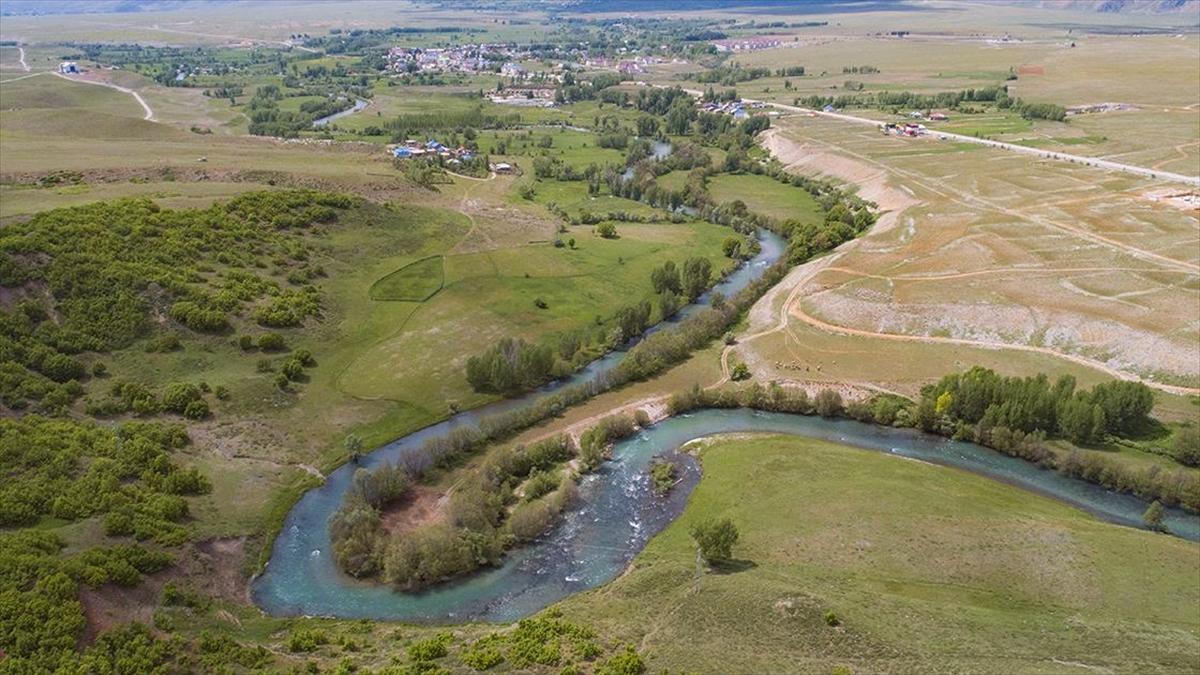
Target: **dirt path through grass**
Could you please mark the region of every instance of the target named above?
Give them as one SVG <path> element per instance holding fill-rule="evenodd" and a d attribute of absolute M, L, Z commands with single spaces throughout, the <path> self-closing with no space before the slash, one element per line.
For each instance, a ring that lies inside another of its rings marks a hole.
<path fill-rule="evenodd" d="M 107 87 L 133 96 L 145 112 L 143 119 L 147 121 L 155 121 L 154 112 L 139 93 L 129 88 L 107 82 L 77 78 L 73 78 L 58 72 L 53 72 L 53 74 L 67 81 L 89 84 Z"/>

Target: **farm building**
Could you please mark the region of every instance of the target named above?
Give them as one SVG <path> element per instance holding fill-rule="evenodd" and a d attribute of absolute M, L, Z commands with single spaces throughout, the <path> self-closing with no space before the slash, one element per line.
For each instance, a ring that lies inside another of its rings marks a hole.
<path fill-rule="evenodd" d="M 58 72 L 64 74 L 76 74 L 80 72 L 77 63 L 72 61 L 61 62 L 58 68 Z"/>

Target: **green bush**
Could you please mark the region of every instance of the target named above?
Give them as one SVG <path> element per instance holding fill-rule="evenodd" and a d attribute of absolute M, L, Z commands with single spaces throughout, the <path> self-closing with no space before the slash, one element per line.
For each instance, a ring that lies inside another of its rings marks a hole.
<path fill-rule="evenodd" d="M 329 640 L 327 635 L 323 630 L 317 629 L 298 629 L 291 632 L 286 640 L 285 645 L 288 651 L 294 653 L 310 653 L 315 651 L 324 645 L 328 644 Z"/>
<path fill-rule="evenodd" d="M 407 649 L 408 657 L 414 661 L 431 661 L 445 657 L 448 653 L 449 646 L 453 641 L 452 635 L 446 631 L 431 637 L 411 644 Z"/>

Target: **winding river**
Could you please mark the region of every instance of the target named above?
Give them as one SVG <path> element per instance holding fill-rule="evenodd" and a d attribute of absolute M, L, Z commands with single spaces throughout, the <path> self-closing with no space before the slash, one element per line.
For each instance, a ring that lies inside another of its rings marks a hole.
<path fill-rule="evenodd" d="M 330 474 L 324 484 L 305 493 L 289 513 L 274 546 L 267 569 L 252 584 L 252 597 L 261 608 L 274 615 L 311 615 L 433 622 L 480 620 L 509 621 L 524 617 L 570 594 L 596 587 L 614 579 L 647 542 L 680 514 L 700 475 L 695 460 L 675 451 L 686 441 L 722 433 L 755 431 L 793 434 L 827 440 L 963 469 L 1066 502 L 1112 522 L 1138 527 L 1147 504 L 1136 497 L 1112 493 L 1092 484 L 1068 478 L 974 444 L 951 441 L 939 437 L 851 421 L 743 410 L 706 410 L 665 420 L 616 445 L 612 460 L 580 483 L 581 502 L 553 529 L 531 545 L 512 551 L 501 565 L 419 594 L 400 594 L 381 584 L 356 581 L 338 572 L 330 551 L 327 520 L 340 504 L 357 466 L 372 468 L 419 450 L 424 441 L 462 425 L 474 425 L 483 417 L 522 406 L 566 386 L 596 378 L 614 369 L 625 353 L 617 350 L 590 364 L 568 380 L 548 386 L 519 399 L 501 401 L 457 415 L 388 444 L 363 457 L 358 465 L 346 464 Z M 712 289 L 730 296 L 755 279 L 785 252 L 785 240 L 768 232 L 762 232 L 760 254 Z M 645 471 L 655 456 L 668 456 L 678 464 L 682 480 L 665 499 L 654 495 Z M 1200 541 L 1200 516 L 1169 508 L 1165 522 L 1173 534 Z M 708 303 L 707 295 L 675 319 L 682 320 Z M 647 332 L 661 330 L 669 321 Z"/>

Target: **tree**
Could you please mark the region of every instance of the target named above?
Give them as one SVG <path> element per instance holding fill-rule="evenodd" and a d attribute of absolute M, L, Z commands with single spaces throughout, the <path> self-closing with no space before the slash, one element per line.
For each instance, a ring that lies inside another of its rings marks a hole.
<path fill-rule="evenodd" d="M 1167 532 L 1164 520 L 1164 509 L 1160 501 L 1156 500 L 1150 504 L 1150 505 L 1143 514 L 1143 522 L 1148 529 L 1158 532 Z"/>
<path fill-rule="evenodd" d="M 665 290 L 661 292 L 659 299 L 662 319 L 668 319 L 674 316 L 680 308 L 681 304 L 679 297 L 670 290 Z"/>
<path fill-rule="evenodd" d="M 818 414 L 824 417 L 834 417 L 841 413 L 843 409 L 843 401 L 841 396 L 837 391 L 830 389 L 822 389 L 817 395 L 815 399 L 815 409 Z"/>
<path fill-rule="evenodd" d="M 602 222 L 596 226 L 596 232 L 600 237 L 608 239 L 614 239 L 618 237 L 616 226 L 610 222 Z"/>
<path fill-rule="evenodd" d="M 738 541 L 739 535 L 737 528 L 729 517 L 718 520 L 710 519 L 699 522 L 691 527 L 691 534 L 697 545 L 700 554 L 706 562 L 711 563 L 729 560 L 732 556 L 732 547 Z"/>
<path fill-rule="evenodd" d="M 1200 427 L 1193 425 L 1181 428 L 1175 435 L 1172 442 L 1172 453 L 1176 461 L 1187 466 L 1196 467 L 1200 466 Z"/>
<path fill-rule="evenodd" d="M 663 265 L 654 269 L 651 274 L 651 281 L 655 292 L 661 294 L 668 291 L 675 294 L 679 294 L 682 288 L 680 275 L 678 269 L 673 261 L 665 261 Z"/>
<path fill-rule="evenodd" d="M 725 256 L 731 258 L 738 258 L 741 254 L 741 246 L 742 242 L 739 237 L 729 236 L 722 242 L 722 250 Z"/>
<path fill-rule="evenodd" d="M 344 441 L 344 445 L 345 449 L 352 459 L 357 460 L 360 455 L 363 448 L 363 442 L 361 438 L 355 434 L 349 434 Z"/>
<path fill-rule="evenodd" d="M 710 261 L 706 258 L 694 257 L 686 260 L 683 267 L 682 278 L 683 294 L 691 301 L 695 301 L 707 288 L 711 279 L 712 270 Z"/>

